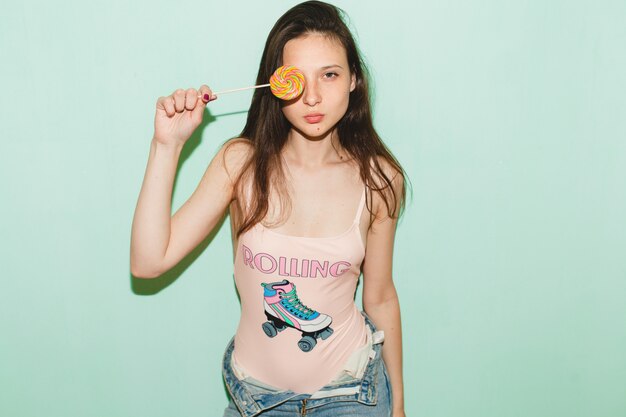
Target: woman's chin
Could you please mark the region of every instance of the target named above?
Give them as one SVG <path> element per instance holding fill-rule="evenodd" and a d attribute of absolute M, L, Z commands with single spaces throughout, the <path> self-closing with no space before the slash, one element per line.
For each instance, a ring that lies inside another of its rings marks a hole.
<path fill-rule="evenodd" d="M 295 131 L 305 138 L 309 140 L 313 140 L 317 141 L 322 140 L 331 135 L 332 130 L 327 127 L 321 126 L 309 125 L 311 126 L 299 127 L 292 127 Z"/>

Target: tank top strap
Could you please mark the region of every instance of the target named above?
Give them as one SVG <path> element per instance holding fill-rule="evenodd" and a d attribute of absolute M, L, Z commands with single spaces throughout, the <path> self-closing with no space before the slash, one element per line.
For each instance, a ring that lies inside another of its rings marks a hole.
<path fill-rule="evenodd" d="M 364 187 L 360 202 L 358 208 L 357 213 L 353 222 L 359 224 L 360 222 L 361 216 L 365 205 L 366 195 L 366 187 Z"/>

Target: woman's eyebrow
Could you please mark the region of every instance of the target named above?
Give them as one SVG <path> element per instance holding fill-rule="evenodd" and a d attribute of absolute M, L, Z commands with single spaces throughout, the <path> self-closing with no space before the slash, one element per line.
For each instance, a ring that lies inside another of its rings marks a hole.
<path fill-rule="evenodd" d="M 322 70 L 326 70 L 332 68 L 337 67 L 341 69 L 343 69 L 343 67 L 341 67 L 341 66 L 337 64 L 332 64 L 334 65 L 328 65 L 321 68 Z"/>

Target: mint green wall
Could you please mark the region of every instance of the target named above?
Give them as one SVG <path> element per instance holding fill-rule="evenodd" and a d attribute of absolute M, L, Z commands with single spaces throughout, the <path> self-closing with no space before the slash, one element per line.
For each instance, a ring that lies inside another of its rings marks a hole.
<path fill-rule="evenodd" d="M 402 299 L 408 417 L 626 417 L 626 85 L 626 4 L 622 1 L 391 1 L 383 3 L 346 0 L 336 2 L 347 11 L 376 81 L 376 127 L 409 173 L 415 192 L 397 233 L 394 278 Z M 52 2 L 27 0 L 5 4 L 0 15 L 0 170 L 1 174 L 0 415 L 10 417 L 164 417 L 219 416 L 227 403 L 220 371 L 221 352 L 236 329 L 239 308 L 232 278 L 232 256 L 227 223 L 175 271 L 155 281 L 131 280 L 128 264 L 130 225 L 147 158 L 156 99 L 175 90 L 207 83 L 217 89 L 252 85 L 265 38 L 273 23 L 295 1 L 140 1 Z M 251 93 L 226 95 L 210 105 L 210 120 L 187 146 L 176 184 L 173 208 L 178 208 L 194 189 L 218 145 L 241 130 Z"/>

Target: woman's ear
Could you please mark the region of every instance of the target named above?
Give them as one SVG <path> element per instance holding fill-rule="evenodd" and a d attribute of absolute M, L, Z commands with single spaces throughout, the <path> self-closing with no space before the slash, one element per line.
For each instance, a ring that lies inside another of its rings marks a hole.
<path fill-rule="evenodd" d="M 356 86 L 356 76 L 353 72 L 351 75 L 351 79 L 350 92 L 354 91 L 354 90 Z"/>

